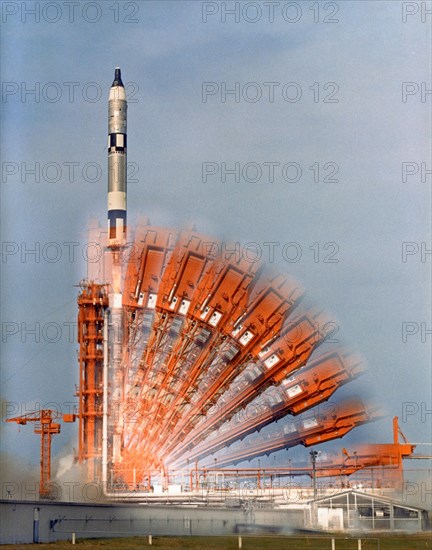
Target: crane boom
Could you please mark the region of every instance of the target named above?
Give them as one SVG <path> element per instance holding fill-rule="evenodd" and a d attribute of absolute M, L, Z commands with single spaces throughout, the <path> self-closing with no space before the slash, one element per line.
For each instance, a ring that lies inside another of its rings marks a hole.
<path fill-rule="evenodd" d="M 40 410 L 21 416 L 7 419 L 6 422 L 14 422 L 20 425 L 25 425 L 29 422 L 35 422 L 34 433 L 41 435 L 40 460 L 40 474 L 39 493 L 41 498 L 49 498 L 50 494 L 51 460 L 51 441 L 52 435 L 59 434 L 61 430 L 61 425 L 53 421 L 59 417 L 59 413 L 51 410 Z"/>

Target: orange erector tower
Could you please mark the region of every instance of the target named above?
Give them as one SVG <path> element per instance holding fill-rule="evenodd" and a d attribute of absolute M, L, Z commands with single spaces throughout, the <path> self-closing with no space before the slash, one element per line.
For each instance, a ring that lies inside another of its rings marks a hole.
<path fill-rule="evenodd" d="M 108 305 L 108 297 L 105 285 L 93 283 L 83 283 L 78 298 L 78 309 L 79 375 L 79 383 L 77 394 L 79 401 L 79 411 L 78 415 L 79 425 L 78 458 L 79 463 L 85 462 L 87 469 L 87 476 L 90 481 L 100 478 L 100 473 L 102 454 L 102 427 L 103 405 L 103 336 L 104 312 Z"/>
<path fill-rule="evenodd" d="M 239 243 L 227 244 L 191 229 L 180 230 L 151 226 L 146 219 L 133 229 L 126 222 L 126 197 L 127 101 L 119 67 L 109 94 L 108 153 L 108 229 L 99 232 L 96 241 L 103 252 L 100 265 L 90 264 L 78 298 L 79 382 L 79 435 L 78 460 L 86 464 L 88 480 L 101 480 L 104 486 L 138 490 L 148 487 L 154 471 L 164 477 L 169 469 L 182 467 L 191 461 L 214 461 L 227 465 L 300 444 L 313 445 L 341 437 L 357 426 L 376 418 L 380 412 L 357 399 L 339 400 L 339 387 L 352 383 L 363 370 L 362 360 L 352 354 L 329 343 L 335 323 L 305 301 L 303 289 L 289 277 L 262 264 L 243 252 Z M 307 418 L 290 422 L 288 418 L 297 416 L 307 411 Z M 323 414 L 323 406 L 331 397 L 333 405 Z"/>

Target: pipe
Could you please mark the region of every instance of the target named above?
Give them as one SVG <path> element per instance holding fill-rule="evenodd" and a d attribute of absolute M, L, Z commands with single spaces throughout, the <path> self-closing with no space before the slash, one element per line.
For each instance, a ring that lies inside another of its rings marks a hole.
<path fill-rule="evenodd" d="M 104 314 L 103 339 L 103 414 L 102 437 L 102 485 L 104 494 L 106 494 L 107 488 L 108 453 L 108 364 L 109 360 L 108 353 L 108 337 L 109 315 L 109 309 L 105 309 Z"/>

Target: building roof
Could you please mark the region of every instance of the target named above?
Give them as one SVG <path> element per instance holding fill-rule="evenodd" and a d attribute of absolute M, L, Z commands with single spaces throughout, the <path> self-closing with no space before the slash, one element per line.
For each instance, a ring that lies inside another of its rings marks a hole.
<path fill-rule="evenodd" d="M 317 503 L 321 503 L 350 494 L 354 494 L 360 497 L 380 502 L 384 504 L 389 504 L 411 510 L 419 512 L 424 512 L 427 510 L 415 506 L 409 505 L 399 500 L 393 499 L 387 497 L 376 495 L 369 493 L 360 491 L 353 489 L 348 489 L 337 493 L 315 499 L 317 500 L 313 500 L 308 501 L 308 504 Z"/>

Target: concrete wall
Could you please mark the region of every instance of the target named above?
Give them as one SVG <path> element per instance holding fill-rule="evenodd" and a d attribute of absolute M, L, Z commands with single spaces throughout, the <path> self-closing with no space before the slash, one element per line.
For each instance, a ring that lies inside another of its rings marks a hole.
<path fill-rule="evenodd" d="M 34 531 L 40 542 L 47 542 L 70 539 L 72 531 L 80 538 L 148 535 L 173 535 L 178 536 L 201 535 L 225 535 L 240 532 L 289 532 L 290 528 L 303 528 L 303 510 L 279 510 L 252 508 L 229 508 L 193 507 L 166 505 L 162 506 L 133 504 L 95 505 L 65 503 L 17 501 L 0 501 L 0 543 L 29 543 L 34 541 Z"/>

